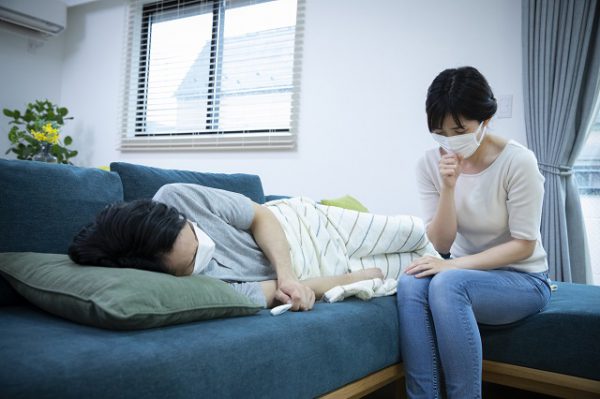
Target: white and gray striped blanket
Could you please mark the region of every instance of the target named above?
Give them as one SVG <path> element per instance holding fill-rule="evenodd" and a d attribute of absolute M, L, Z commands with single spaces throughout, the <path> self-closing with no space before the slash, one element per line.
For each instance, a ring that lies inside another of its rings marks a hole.
<path fill-rule="evenodd" d="M 339 275 L 367 268 L 378 267 L 383 271 L 384 279 L 392 278 L 397 279 L 402 271 L 415 259 L 426 254 L 437 256 L 437 253 L 427 238 L 422 220 L 416 217 L 405 215 L 385 216 L 349 210 L 337 207 L 320 205 L 305 196 L 290 199 L 276 200 L 265 204 L 273 212 L 280 222 L 289 242 L 293 267 L 296 274 L 300 280 L 322 276 Z"/>

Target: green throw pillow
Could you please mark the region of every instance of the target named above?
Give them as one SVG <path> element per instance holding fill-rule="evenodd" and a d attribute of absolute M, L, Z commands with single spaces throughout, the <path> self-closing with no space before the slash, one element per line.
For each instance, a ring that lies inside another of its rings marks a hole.
<path fill-rule="evenodd" d="M 324 205 L 333 206 L 357 211 L 362 212 L 368 212 L 367 208 L 355 198 L 349 195 L 344 196 L 339 198 L 333 199 L 323 199 L 320 203 Z"/>
<path fill-rule="evenodd" d="M 129 329 L 141 329 L 222 317 L 246 315 L 258 312 L 261 308 L 248 298 L 238 293 L 223 281 L 204 276 L 177 277 L 161 273 L 132 269 L 123 269 L 76 265 L 65 255 L 27 252 L 23 253 L 0 253 L 0 272 L 19 293 L 34 305 L 51 313 L 79 323 L 105 328 L 122 330 Z"/>

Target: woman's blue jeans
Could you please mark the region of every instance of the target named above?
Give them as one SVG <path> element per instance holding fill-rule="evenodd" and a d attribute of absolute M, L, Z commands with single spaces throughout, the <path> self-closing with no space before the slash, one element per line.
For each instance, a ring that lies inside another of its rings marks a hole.
<path fill-rule="evenodd" d="M 514 322 L 541 311 L 548 302 L 551 291 L 546 273 L 525 273 L 507 269 L 498 269 L 485 271 L 477 270 L 450 269 L 431 277 L 416 278 L 412 275 L 402 274 L 398 282 L 397 296 L 400 328 L 400 344 L 406 377 L 406 388 L 409 398 L 440 398 L 444 389 L 449 399 L 456 398 L 464 399 L 481 397 L 482 360 L 482 345 L 477 323 L 493 325 L 500 325 Z"/>

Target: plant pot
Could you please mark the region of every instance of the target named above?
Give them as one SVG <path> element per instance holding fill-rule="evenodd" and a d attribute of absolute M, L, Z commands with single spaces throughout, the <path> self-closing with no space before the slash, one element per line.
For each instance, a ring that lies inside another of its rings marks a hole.
<path fill-rule="evenodd" d="M 50 151 L 52 147 L 52 144 L 46 142 L 42 142 L 40 150 L 33 158 L 34 161 L 37 161 L 51 163 L 57 163 L 57 159 L 54 155 L 50 154 Z"/>

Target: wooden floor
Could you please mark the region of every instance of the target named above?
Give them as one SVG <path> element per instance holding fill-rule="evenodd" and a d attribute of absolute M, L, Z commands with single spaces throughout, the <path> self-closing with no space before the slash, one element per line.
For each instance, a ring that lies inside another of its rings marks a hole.
<path fill-rule="evenodd" d="M 484 382 L 482 388 L 482 399 L 504 399 L 508 398 L 513 399 L 554 399 L 558 397 L 552 396 L 526 391 L 518 389 L 495 384 Z M 364 399 L 403 399 L 407 397 L 397 394 L 399 389 L 396 383 L 391 383 L 370 394 L 364 396 Z"/>

